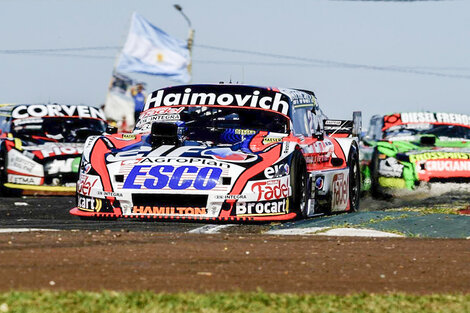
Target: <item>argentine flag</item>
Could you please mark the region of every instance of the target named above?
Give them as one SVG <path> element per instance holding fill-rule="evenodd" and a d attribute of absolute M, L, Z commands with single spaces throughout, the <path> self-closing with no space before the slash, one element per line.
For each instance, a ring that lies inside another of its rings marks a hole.
<path fill-rule="evenodd" d="M 173 80 L 181 82 L 187 82 L 191 79 L 188 70 L 188 66 L 190 63 L 190 56 L 186 42 L 175 38 L 171 37 L 163 31 L 151 24 L 140 15 L 134 12 L 132 18 L 131 27 L 127 39 L 120 56 L 115 70 L 118 72 L 127 73 L 134 72 L 155 75 L 165 76 Z"/>

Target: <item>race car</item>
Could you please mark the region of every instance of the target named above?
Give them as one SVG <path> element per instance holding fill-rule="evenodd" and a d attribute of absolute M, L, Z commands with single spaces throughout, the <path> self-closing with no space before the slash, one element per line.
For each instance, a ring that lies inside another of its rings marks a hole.
<path fill-rule="evenodd" d="M 88 135 L 101 135 L 108 129 L 103 110 L 91 106 L 79 105 L 51 104 L 23 104 L 21 105 L 4 105 L 0 107 L 0 194 L 5 195 L 38 194 L 75 194 L 76 184 L 78 177 L 78 170 L 84 143 Z"/>
<path fill-rule="evenodd" d="M 327 120 L 318 105 L 313 91 L 219 84 L 215 85 L 187 85 L 165 88 L 153 92 L 148 98 L 133 133 L 90 137 L 85 144 L 77 190 L 77 206 L 69 212 L 86 219 L 129 217 L 139 218 L 235 221 L 263 221 L 284 220 L 338 211 L 356 211 L 359 207 L 360 177 L 357 134 L 360 127 L 360 114 L 354 120 Z"/>
<path fill-rule="evenodd" d="M 463 183 L 470 183 L 470 116 L 464 114 L 421 112 L 406 112 L 386 115 L 382 116 L 376 115 L 371 118 L 369 130 L 360 142 L 361 156 L 361 168 L 363 180 L 362 189 L 369 190 L 374 197 L 391 197 L 399 190 L 414 190 L 420 186 L 430 187 L 432 183 L 444 183 L 448 182 Z"/>

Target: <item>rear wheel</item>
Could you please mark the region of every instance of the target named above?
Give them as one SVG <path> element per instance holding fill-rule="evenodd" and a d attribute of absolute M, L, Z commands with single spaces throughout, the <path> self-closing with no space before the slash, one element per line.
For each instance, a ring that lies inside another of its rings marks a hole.
<path fill-rule="evenodd" d="M 292 193 L 289 199 L 291 207 L 298 215 L 298 217 L 307 218 L 307 201 L 308 197 L 307 193 L 308 179 L 305 160 L 302 154 L 298 149 L 293 154 L 291 163 L 290 168 L 290 184 L 292 189 Z"/>
<path fill-rule="evenodd" d="M 348 158 L 349 176 L 349 190 L 350 212 L 355 212 L 359 210 L 360 202 L 360 193 L 361 181 L 360 174 L 359 159 L 358 150 L 356 146 L 352 144 L 349 154 Z"/>
<path fill-rule="evenodd" d="M 373 152 L 370 167 L 371 188 L 370 190 L 371 196 L 376 199 L 390 199 L 391 195 L 385 190 L 385 188 L 380 185 L 379 180 L 379 152 L 376 147 Z"/>

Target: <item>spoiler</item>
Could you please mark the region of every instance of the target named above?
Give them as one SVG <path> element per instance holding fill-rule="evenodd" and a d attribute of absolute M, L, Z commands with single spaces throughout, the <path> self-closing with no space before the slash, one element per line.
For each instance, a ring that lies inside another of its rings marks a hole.
<path fill-rule="evenodd" d="M 353 112 L 353 116 L 352 120 L 334 120 L 328 119 L 324 120 L 324 130 L 328 136 L 332 136 L 337 135 L 350 136 L 357 137 L 360 135 L 362 128 L 362 112 L 358 111 Z"/>

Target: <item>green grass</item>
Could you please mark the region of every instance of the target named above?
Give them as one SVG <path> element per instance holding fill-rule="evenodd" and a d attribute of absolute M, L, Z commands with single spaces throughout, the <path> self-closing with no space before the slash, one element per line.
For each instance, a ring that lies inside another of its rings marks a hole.
<path fill-rule="evenodd" d="M 0 312 L 110 312 L 169 312 L 199 312 L 203 313 L 224 312 L 287 312 L 291 313 L 300 312 L 381 312 L 396 313 L 419 312 L 456 312 L 461 313 L 470 312 L 470 295 L 427 295 L 423 296 L 400 294 L 387 294 L 383 295 L 365 294 L 358 294 L 345 296 L 335 295 L 322 295 L 308 294 L 304 295 L 290 294 L 276 294 L 260 292 L 242 293 L 235 292 L 229 293 L 208 293 L 204 294 L 188 293 L 171 294 L 147 292 L 114 292 L 110 291 L 102 292 L 51 292 L 47 291 L 27 292 L 17 292 L 0 293 Z"/>

